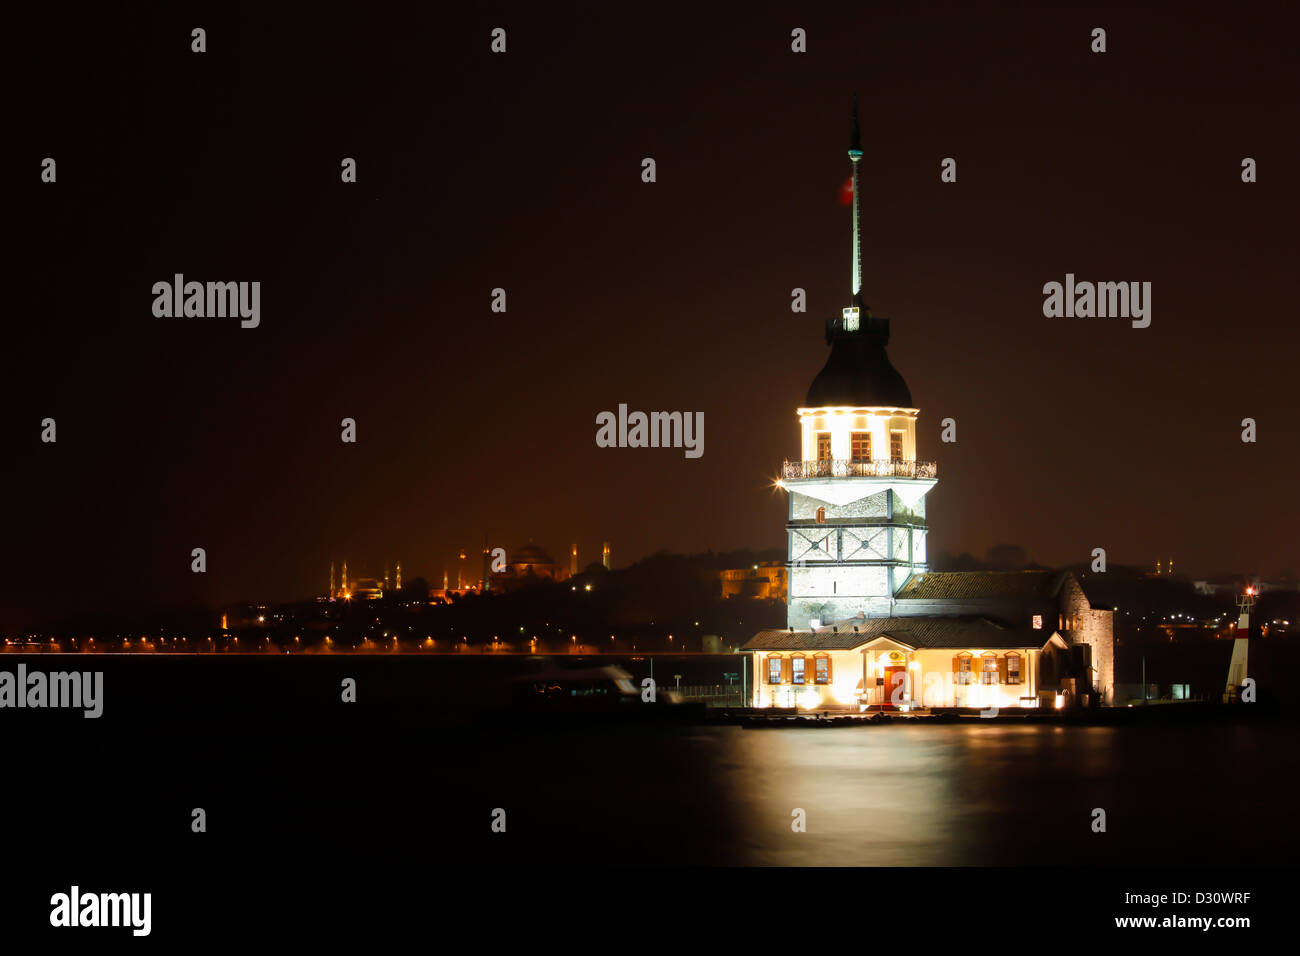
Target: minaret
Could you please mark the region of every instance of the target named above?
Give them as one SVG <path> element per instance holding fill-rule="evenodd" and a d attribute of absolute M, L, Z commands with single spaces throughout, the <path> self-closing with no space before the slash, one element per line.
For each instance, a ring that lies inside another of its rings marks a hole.
<path fill-rule="evenodd" d="M 851 302 L 840 317 L 827 319 L 825 336 L 832 353 L 809 389 L 805 405 L 797 409 L 801 430 L 801 459 L 784 463 L 781 486 L 789 492 L 788 535 L 789 577 L 787 604 L 788 626 L 800 629 L 825 626 L 857 616 L 878 617 L 895 613 L 894 597 L 910 577 L 926 570 L 925 496 L 937 484 L 935 463 L 916 460 L 916 422 L 919 414 L 904 380 L 887 357 L 890 320 L 873 316 L 863 300 L 861 138 L 855 98 L 849 154 L 853 176 Z"/>
<path fill-rule="evenodd" d="M 610 571 L 611 567 L 611 550 L 608 542 L 603 542 L 602 558 L 602 562 L 605 569 Z"/>
<path fill-rule="evenodd" d="M 466 567 L 465 563 L 467 555 L 465 549 L 460 549 L 459 554 L 458 567 L 457 590 L 459 591 L 464 589 L 466 579 L 465 574 Z"/>
<path fill-rule="evenodd" d="M 399 560 L 396 564 L 396 575 L 395 588 L 400 591 L 402 588 L 402 584 L 401 563 Z"/>
<path fill-rule="evenodd" d="M 389 587 L 389 569 L 386 563 L 384 568 L 383 583 L 383 587 L 386 591 Z"/>
<path fill-rule="evenodd" d="M 331 599 L 336 598 L 335 583 L 335 569 L 334 562 L 331 561 L 330 565 L 329 580 L 329 589 L 326 595 Z"/>
<path fill-rule="evenodd" d="M 576 543 L 571 544 L 570 569 L 570 576 L 573 577 L 578 574 L 578 547 Z"/>
<path fill-rule="evenodd" d="M 349 585 L 346 559 L 344 559 L 342 563 L 341 586 L 341 591 L 346 595 L 349 591 Z"/>

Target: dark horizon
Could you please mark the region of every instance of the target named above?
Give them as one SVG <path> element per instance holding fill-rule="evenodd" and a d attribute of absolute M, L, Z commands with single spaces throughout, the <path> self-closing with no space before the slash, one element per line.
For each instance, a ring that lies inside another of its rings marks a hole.
<path fill-rule="evenodd" d="M 686 553 L 782 547 L 785 497 L 771 487 L 783 458 L 798 458 L 796 410 L 828 355 L 821 324 L 849 303 L 849 216 L 840 202 L 853 93 L 862 109 L 866 301 L 893 324 L 889 354 L 920 408 L 919 457 L 939 462 L 939 484 L 929 498 L 932 549 L 977 554 L 1011 540 L 1044 566 L 1076 565 L 1102 546 L 1112 566 L 1175 560 L 1178 572 L 1294 574 L 1300 436 L 1291 299 L 1297 144 L 1293 13 L 1066 11 L 872 13 L 847 5 L 814 12 L 747 9 L 646 17 L 632 32 L 607 8 L 565 20 L 531 8 L 303 18 L 249 6 L 207 11 L 91 12 L 71 31 L 56 11 L 25 11 L 23 58 L 44 78 L 20 104 L 15 162 L 32 258 L 5 357 L 6 561 L 0 580 L 0 630 L 25 627 L 54 605 L 62 611 L 320 593 L 333 560 L 378 577 L 386 560 L 437 585 L 459 550 L 538 543 L 563 565 L 574 540 L 585 568 L 608 540 L 619 567 L 663 549 Z M 200 281 L 261 281 L 261 326 L 242 330 L 237 319 L 154 318 L 150 286 L 178 272 Z M 678 449 L 597 449 L 595 416 L 622 403 L 639 410 L 703 411 L 705 455 L 692 461 Z M 1070 273 L 1087 280 L 1153 282 L 1152 327 L 1115 319 L 1045 319 L 1041 287 Z M 508 27 L 506 55 L 487 52 L 491 28 Z M 1108 53 L 1088 52 L 1091 27 L 1108 29 Z M 939 161 L 957 158 L 958 183 L 939 183 Z M 789 52 L 794 26 L 808 30 L 809 54 Z M 42 157 L 58 159 L 58 183 L 39 182 Z M 207 29 L 208 53 L 189 52 L 191 27 Z M 339 182 L 341 158 L 357 158 L 358 183 Z M 358 444 L 339 442 L 341 418 L 358 421 Z M 940 420 L 957 419 L 957 444 L 939 442 Z M 790 313 L 793 287 L 807 289 L 808 313 Z M 58 443 L 41 444 L 40 421 L 56 418 Z M 191 548 L 207 549 L 207 573 L 190 572 Z M 1259 182 L 1241 183 L 1244 156 L 1258 160 Z M 1258 443 L 1240 441 L 1242 418 L 1257 419 Z M 488 310 L 494 287 L 507 289 L 508 312 Z M 656 158 L 658 182 L 640 182 L 644 156 Z"/>

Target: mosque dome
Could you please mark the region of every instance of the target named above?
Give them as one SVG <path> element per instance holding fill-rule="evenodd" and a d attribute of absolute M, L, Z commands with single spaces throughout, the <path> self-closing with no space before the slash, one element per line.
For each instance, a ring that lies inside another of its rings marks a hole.
<path fill-rule="evenodd" d="M 549 566 L 555 563 L 549 554 L 540 547 L 530 543 L 517 549 L 511 554 L 509 564 L 514 565 L 540 565 Z"/>

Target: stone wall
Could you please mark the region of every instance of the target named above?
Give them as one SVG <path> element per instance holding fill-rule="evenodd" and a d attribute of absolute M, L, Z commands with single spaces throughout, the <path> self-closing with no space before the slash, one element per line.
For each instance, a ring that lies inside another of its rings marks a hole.
<path fill-rule="evenodd" d="M 889 597 L 888 570 L 885 565 L 865 565 L 849 566 L 836 564 L 829 565 L 797 567 L 791 568 L 789 594 L 791 602 L 803 599 L 824 600 L 848 599 L 855 597 Z"/>
<path fill-rule="evenodd" d="M 1090 645 L 1096 689 L 1105 704 L 1114 704 L 1114 645 L 1113 612 L 1109 610 L 1093 609 L 1074 575 L 1066 575 L 1059 594 L 1060 612 L 1064 624 L 1063 635 L 1071 643 L 1081 643 Z"/>
<path fill-rule="evenodd" d="M 792 492 L 790 496 L 790 521 L 815 520 L 819 508 L 825 508 L 825 517 L 829 520 L 844 518 L 874 518 L 885 519 L 888 513 L 887 492 L 882 492 L 842 505 L 836 505 L 804 495 Z"/>
<path fill-rule="evenodd" d="M 855 597 L 847 599 L 828 595 L 824 597 L 791 597 L 787 609 L 787 626 L 800 630 L 809 629 L 811 619 L 816 618 L 824 625 L 830 625 L 863 613 L 868 617 L 883 617 L 888 615 L 890 608 L 890 599 L 886 597 Z"/>

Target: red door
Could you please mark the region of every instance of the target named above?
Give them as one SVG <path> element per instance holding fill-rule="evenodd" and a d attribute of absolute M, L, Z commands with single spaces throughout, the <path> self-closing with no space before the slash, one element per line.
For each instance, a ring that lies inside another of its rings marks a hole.
<path fill-rule="evenodd" d="M 883 689 L 883 709 L 896 709 L 895 697 L 902 699 L 904 692 L 896 689 L 904 688 L 906 668 L 904 664 L 895 666 L 886 666 L 884 673 L 885 683 Z"/>

